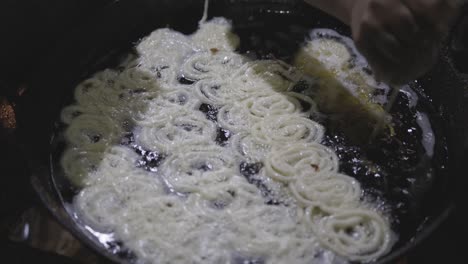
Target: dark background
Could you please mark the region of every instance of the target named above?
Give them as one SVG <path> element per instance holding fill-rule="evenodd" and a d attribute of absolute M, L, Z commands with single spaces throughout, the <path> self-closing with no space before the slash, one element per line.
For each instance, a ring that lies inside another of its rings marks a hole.
<path fill-rule="evenodd" d="M 12 229 L 24 213 L 25 209 L 41 206 L 29 185 L 29 176 L 23 159 L 17 148 L 14 135 L 15 125 L 11 118 L 15 115 L 10 109 L 13 99 L 21 90 L 22 85 L 27 82 L 28 78 L 54 48 L 54 43 L 68 31 L 89 17 L 99 12 L 113 0 L 1 0 L 0 5 L 0 161 L 1 192 L 0 197 L 0 248 L 3 260 L 11 260 L 4 263 L 30 263 L 40 261 L 48 263 L 74 263 L 74 260 L 33 248 L 26 243 L 13 242 L 10 235 Z M 467 242 L 468 232 L 463 207 L 459 205 L 444 224 L 435 233 L 408 255 L 408 263 L 465 263 L 464 258 Z M 456 66 L 460 72 L 468 73 L 468 14 L 465 7 L 465 17 L 458 19 L 457 25 L 453 30 L 454 34 L 449 46 Z M 465 106 L 468 106 L 468 88 L 465 88 Z M 465 150 L 468 143 L 468 136 L 465 140 Z"/>

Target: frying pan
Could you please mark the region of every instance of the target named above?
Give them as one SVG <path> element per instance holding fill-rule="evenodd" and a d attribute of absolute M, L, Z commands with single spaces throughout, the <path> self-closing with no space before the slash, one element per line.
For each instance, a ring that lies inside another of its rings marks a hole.
<path fill-rule="evenodd" d="M 80 26 L 71 31 L 60 41 L 46 60 L 37 62 L 36 73 L 30 78 L 25 92 L 15 100 L 18 126 L 18 134 L 31 171 L 31 182 L 43 203 L 57 219 L 61 223 L 79 239 L 98 253 L 112 261 L 119 262 L 132 260 L 133 256 L 121 243 L 101 243 L 80 225 L 75 222 L 67 211 L 66 199 L 77 191 L 67 187 L 54 176 L 53 157 L 58 148 L 54 143 L 53 137 L 61 127 L 57 121 L 61 109 L 72 101 L 73 90 L 77 83 L 98 70 L 115 66 L 121 55 L 129 51 L 137 41 L 157 28 L 169 26 L 183 33 L 195 32 L 203 7 L 203 0 L 172 1 L 168 0 L 121 0 L 111 4 L 103 11 L 88 19 L 84 19 Z M 463 89 L 468 83 L 467 78 L 455 70 L 450 59 L 448 49 L 444 48 L 437 64 L 431 72 L 411 85 L 425 105 L 437 138 L 434 156 L 431 161 L 434 176 L 430 185 L 420 197 L 407 225 L 401 230 L 399 240 L 390 253 L 377 261 L 377 263 L 391 263 L 426 238 L 452 211 L 460 193 L 460 166 L 463 155 L 463 114 L 462 109 Z M 224 16 L 233 21 L 234 31 L 241 36 L 241 53 L 253 49 L 261 57 L 272 57 L 288 60 L 306 37 L 309 29 L 320 27 L 332 28 L 343 34 L 350 34 L 349 29 L 337 20 L 309 6 L 301 1 L 271 0 L 222 0 L 210 2 L 209 17 Z"/>

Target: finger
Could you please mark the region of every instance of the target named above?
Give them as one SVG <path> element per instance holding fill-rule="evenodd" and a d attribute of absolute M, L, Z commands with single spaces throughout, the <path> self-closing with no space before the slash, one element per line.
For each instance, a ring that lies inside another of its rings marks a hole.
<path fill-rule="evenodd" d="M 451 1 L 445 0 L 402 0 L 402 2 L 411 12 L 416 19 L 420 27 L 424 28 L 428 31 L 433 31 L 438 34 L 443 34 L 448 30 L 448 26 L 455 15 L 457 11 L 455 5 L 453 5 Z"/>
<path fill-rule="evenodd" d="M 397 1 L 373 1 L 370 7 L 371 12 L 367 13 L 367 16 L 361 25 L 363 34 L 365 33 L 374 38 L 372 40 L 383 57 L 394 63 L 401 63 L 407 58 L 411 56 L 410 51 L 411 46 L 415 42 L 414 38 L 415 34 L 418 30 L 417 24 L 414 21 L 410 11 L 403 5 Z"/>
<path fill-rule="evenodd" d="M 382 81 L 387 82 L 393 79 L 393 75 L 397 64 L 391 60 L 386 57 L 388 56 L 383 55 L 381 47 L 377 44 L 371 39 L 365 38 L 361 38 L 356 41 L 356 45 L 359 51 L 363 54 L 371 68 L 377 81 Z"/>
<path fill-rule="evenodd" d="M 373 32 L 374 37 L 372 41 L 380 56 L 386 60 L 395 64 L 399 64 L 403 63 L 406 54 L 405 49 L 397 39 L 390 33 L 385 31 Z"/>
<path fill-rule="evenodd" d="M 401 62 L 396 62 L 385 55 L 384 48 L 376 42 L 367 41 L 362 44 L 360 50 L 364 50 L 363 54 L 367 59 L 370 66 L 374 73 L 376 80 L 395 85 L 399 85 L 404 84 L 415 78 L 419 77 L 421 68 L 419 58 L 414 56 Z"/>
<path fill-rule="evenodd" d="M 385 25 L 386 30 L 392 33 L 401 44 L 405 46 L 411 46 L 414 42 L 415 36 L 417 36 L 420 30 L 418 25 L 410 10 L 404 5 L 399 3 L 390 15 L 392 17 L 392 21 L 387 22 Z"/>
<path fill-rule="evenodd" d="M 437 17 L 441 14 L 437 14 L 442 10 L 444 1 L 436 0 L 401 0 L 401 4 L 402 3 L 409 8 L 414 16 L 419 20 L 429 24 L 433 23 L 435 18 L 439 18 Z"/>
<path fill-rule="evenodd" d="M 396 37 L 398 41 L 405 44 L 409 44 L 414 42 L 414 34 L 418 32 L 419 28 L 410 10 L 402 3 L 399 0 L 393 1 L 375 0 L 371 0 L 369 4 L 369 10 L 371 11 L 373 18 L 379 22 L 383 29 L 391 33 Z"/>

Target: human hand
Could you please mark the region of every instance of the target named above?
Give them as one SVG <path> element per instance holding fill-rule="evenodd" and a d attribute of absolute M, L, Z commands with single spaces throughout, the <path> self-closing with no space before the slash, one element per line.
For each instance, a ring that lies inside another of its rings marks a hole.
<path fill-rule="evenodd" d="M 455 1 L 449 0 L 355 0 L 350 9 L 349 23 L 352 29 L 353 38 L 360 52 L 365 56 L 374 72 L 377 79 L 392 84 L 402 84 L 419 77 L 428 71 L 436 61 L 440 43 L 449 28 L 452 19 L 456 17 L 457 5 Z"/>

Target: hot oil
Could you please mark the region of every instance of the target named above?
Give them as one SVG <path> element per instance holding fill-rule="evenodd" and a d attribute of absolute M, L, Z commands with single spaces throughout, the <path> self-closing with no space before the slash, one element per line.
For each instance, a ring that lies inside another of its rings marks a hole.
<path fill-rule="evenodd" d="M 324 120 L 319 120 L 326 128 L 325 138 L 322 143 L 335 151 L 340 159 L 340 171 L 359 180 L 364 191 L 364 199 L 388 216 L 393 229 L 398 236 L 397 248 L 415 236 L 422 223 L 427 221 L 427 207 L 431 206 L 427 199 L 437 181 L 436 176 L 441 177 L 445 171 L 446 157 L 445 139 L 441 134 L 440 122 L 428 98 L 423 95 L 422 88 L 416 81 L 398 89 L 394 89 L 393 96 L 387 94 L 387 103 L 382 106 L 391 114 L 393 131 L 374 135 L 370 144 L 357 144 L 351 139 L 353 135 L 346 134 L 339 126 L 332 125 L 333 121 L 330 116 L 322 116 Z M 254 59 L 280 59 L 291 64 L 297 51 L 309 34 L 311 28 L 337 25 L 333 29 L 345 35 L 350 33 L 339 24 L 328 23 L 324 26 L 313 18 L 305 16 L 299 11 L 266 9 L 248 17 L 252 24 L 245 21 L 234 28 L 241 40 L 241 52 Z M 368 67 L 361 69 L 369 74 L 373 73 Z M 301 84 L 296 87 L 300 93 Z M 369 131 L 361 131 L 367 135 Z"/>

